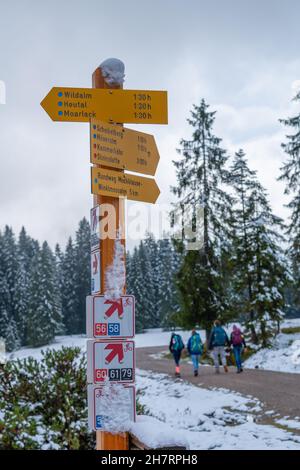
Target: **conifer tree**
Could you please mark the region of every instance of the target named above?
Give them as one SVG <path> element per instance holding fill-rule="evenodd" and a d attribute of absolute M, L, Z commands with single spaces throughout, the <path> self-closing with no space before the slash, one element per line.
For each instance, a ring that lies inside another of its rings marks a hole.
<path fill-rule="evenodd" d="M 76 280 L 77 282 L 76 272 L 77 266 L 75 250 L 73 244 L 71 236 L 68 241 L 64 255 L 61 261 L 62 264 L 61 269 L 62 282 L 61 289 L 63 320 L 67 334 L 73 334 L 78 333 L 78 327 L 77 308 L 78 304 L 76 296 Z"/>
<path fill-rule="evenodd" d="M 286 137 L 286 142 L 282 143 L 282 147 L 286 154 L 286 160 L 281 168 L 281 174 L 278 180 L 286 182 L 285 194 L 291 197 L 287 206 L 290 210 L 290 220 L 287 232 L 289 240 L 289 254 L 291 261 L 293 274 L 295 282 L 295 287 L 293 290 L 292 299 L 300 308 L 300 220 L 300 112 L 294 116 L 279 121 L 291 130 Z M 298 103 L 300 102 L 300 92 L 298 92 L 293 100 Z"/>
<path fill-rule="evenodd" d="M 176 316 L 178 315 L 179 305 L 178 293 L 175 282 L 175 278 L 180 266 L 180 255 L 174 248 L 169 238 L 162 238 L 158 243 L 157 275 L 158 279 L 158 301 L 157 303 L 159 315 L 160 325 L 164 327 L 171 327 L 176 325 Z"/>
<path fill-rule="evenodd" d="M 224 295 L 221 276 L 221 255 L 223 251 L 228 249 L 226 240 L 229 234 L 228 222 L 231 216 L 230 211 L 231 198 L 224 190 L 222 186 L 227 176 L 225 167 L 227 160 L 226 152 L 221 148 L 221 140 L 213 134 L 213 126 L 215 118 L 215 112 L 211 112 L 208 105 L 202 100 L 200 106 L 194 106 L 188 121 L 193 129 L 192 140 L 181 140 L 181 147 L 178 151 L 181 156 L 180 160 L 174 162 L 177 175 L 177 186 L 172 190 L 178 197 L 180 207 L 185 211 L 195 214 L 202 206 L 203 210 L 203 248 L 185 252 L 183 262 L 178 275 L 178 286 L 181 293 L 182 307 L 180 318 L 182 325 L 189 327 L 197 325 L 205 328 L 208 333 L 214 319 L 223 316 L 226 304 L 226 299 Z M 184 253 L 184 243 L 182 249 Z"/>
<path fill-rule="evenodd" d="M 18 265 L 16 277 L 15 292 L 15 310 L 16 322 L 21 342 L 22 345 L 26 344 L 26 318 L 28 313 L 30 284 L 29 283 L 29 278 L 32 260 L 36 249 L 36 242 L 32 238 L 28 236 L 24 227 L 23 226 L 19 235 L 17 250 L 18 256 Z"/>
<path fill-rule="evenodd" d="M 230 181 L 235 194 L 235 203 L 233 213 L 233 254 L 232 258 L 233 266 L 233 283 L 236 294 L 234 307 L 239 313 L 243 314 L 251 331 L 252 341 L 258 343 L 258 335 L 256 327 L 260 327 L 260 335 L 263 345 L 266 345 L 272 330 L 272 325 L 278 325 L 282 318 L 284 303 L 283 291 L 289 275 L 283 251 L 283 223 L 281 219 L 274 215 L 269 204 L 266 192 L 257 179 L 256 172 L 249 169 L 245 153 L 241 150 L 236 153 L 230 171 Z"/>
<path fill-rule="evenodd" d="M 35 347 L 49 344 L 54 339 L 55 333 L 61 330 L 61 326 L 62 318 L 57 293 L 58 287 L 56 283 L 55 262 L 54 257 L 47 243 L 48 242 L 44 242 L 41 250 L 38 251 L 34 257 L 32 263 L 30 281 L 30 297 L 27 321 L 27 341 L 28 345 Z"/>
<path fill-rule="evenodd" d="M 75 285 L 76 283 L 75 293 L 77 304 L 76 320 L 77 324 L 76 331 L 78 333 L 85 333 L 86 329 L 86 296 L 90 294 L 91 288 L 90 282 L 91 276 L 90 269 L 90 225 L 86 218 L 83 218 L 79 223 L 78 229 L 76 233 L 75 254 Z"/>

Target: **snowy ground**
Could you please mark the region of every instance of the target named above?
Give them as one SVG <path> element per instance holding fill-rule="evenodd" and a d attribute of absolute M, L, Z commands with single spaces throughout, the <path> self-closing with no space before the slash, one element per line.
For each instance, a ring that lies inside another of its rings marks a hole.
<path fill-rule="evenodd" d="M 41 359 L 41 351 L 49 348 L 59 350 L 62 346 L 71 347 L 78 347 L 84 351 L 86 350 L 86 343 L 87 339 L 85 335 L 70 335 L 68 336 L 57 336 L 54 342 L 48 346 L 45 346 L 41 348 L 24 348 L 7 355 L 10 358 L 23 358 L 31 356 L 37 359 Z M 136 348 L 146 347 L 163 346 L 168 345 L 170 340 L 170 332 L 166 332 L 159 329 L 150 329 L 145 333 L 135 335 L 135 342 Z M 190 331 L 179 331 L 186 343 L 190 335 Z"/>
<path fill-rule="evenodd" d="M 294 373 L 300 373 L 300 333 L 293 334 L 279 334 L 276 339 L 272 348 L 270 349 L 262 349 L 248 359 L 244 364 L 246 368 L 257 368 L 276 371 Z M 283 328 L 294 327 L 300 326 L 300 319 L 286 320 L 282 326 Z"/>
<path fill-rule="evenodd" d="M 300 443 L 300 436 L 275 426 L 258 424 L 254 422 L 261 411 L 261 405 L 257 399 L 247 397 L 224 389 L 206 390 L 179 380 L 175 382 L 163 374 L 156 374 L 138 370 L 137 377 L 137 385 L 139 400 L 146 408 L 152 416 L 165 424 L 158 426 L 156 422 L 143 417 L 131 428 L 138 438 L 152 446 L 159 446 L 159 444 L 166 444 L 166 432 L 171 438 L 173 444 L 186 445 L 192 450 L 201 449 L 232 449 L 236 450 L 279 449 L 299 449 Z M 278 423 L 294 430 L 300 425 L 300 421 L 287 422 L 285 419 L 285 423 Z M 156 431 L 152 432 L 154 426 Z"/>

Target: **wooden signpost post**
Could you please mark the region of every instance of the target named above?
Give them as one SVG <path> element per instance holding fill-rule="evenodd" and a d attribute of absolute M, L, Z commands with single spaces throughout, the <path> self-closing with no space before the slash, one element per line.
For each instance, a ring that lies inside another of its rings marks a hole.
<path fill-rule="evenodd" d="M 93 89 L 56 87 L 52 88 L 41 104 L 53 121 L 90 122 L 90 162 L 94 165 L 91 169 L 91 186 L 93 197 L 93 207 L 91 211 L 91 295 L 87 297 L 87 329 L 88 343 L 88 394 L 89 426 L 96 431 L 96 450 L 128 450 L 128 433 L 111 434 L 104 426 L 105 420 L 109 414 L 109 408 L 102 406 L 105 382 L 109 381 L 122 392 L 126 402 L 125 407 L 129 419 L 135 419 L 135 394 L 134 379 L 135 375 L 134 330 L 134 297 L 126 294 L 126 280 L 125 275 L 119 290 L 118 298 L 110 297 L 110 288 L 107 275 L 114 262 L 116 248 L 121 249 L 121 261 L 125 269 L 125 235 L 124 205 L 125 199 L 155 203 L 160 192 L 155 180 L 151 178 L 124 173 L 124 170 L 154 176 L 159 159 L 159 154 L 153 136 L 123 127 L 123 123 L 156 124 L 167 124 L 168 119 L 167 102 L 167 91 L 123 90 L 120 82 L 108 80 L 100 65 L 92 75 Z M 100 221 L 101 207 L 112 207 L 115 215 L 112 235 L 106 237 Z M 115 62 L 124 67 L 122 63 L 116 59 L 111 59 Z"/>

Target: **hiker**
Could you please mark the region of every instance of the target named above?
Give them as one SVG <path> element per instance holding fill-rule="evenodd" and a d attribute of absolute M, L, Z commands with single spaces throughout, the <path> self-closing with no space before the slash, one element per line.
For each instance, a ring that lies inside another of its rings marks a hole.
<path fill-rule="evenodd" d="M 170 342 L 169 349 L 173 356 L 175 363 L 175 375 L 176 377 L 180 377 L 180 363 L 181 353 L 184 348 L 185 347 L 182 339 L 180 335 L 176 333 L 172 333 Z"/>
<path fill-rule="evenodd" d="M 233 325 L 233 330 L 230 337 L 230 343 L 231 343 L 233 347 L 233 351 L 237 369 L 237 373 L 239 373 L 243 372 L 242 363 L 242 357 L 243 347 L 246 348 L 246 343 L 243 335 L 240 329 L 235 325 Z"/>
<path fill-rule="evenodd" d="M 208 345 L 208 349 L 213 350 L 213 356 L 215 371 L 218 375 L 219 371 L 219 356 L 221 357 L 221 361 L 223 366 L 226 373 L 228 372 L 227 362 L 226 361 L 225 346 L 230 344 L 227 334 L 225 330 L 221 325 L 221 323 L 219 320 L 215 320 L 213 328 L 211 332 Z"/>
<path fill-rule="evenodd" d="M 200 335 L 199 334 L 195 329 L 193 329 L 187 345 L 188 352 L 191 357 L 193 365 L 194 375 L 195 377 L 198 376 L 199 360 L 203 352 L 203 346 Z"/>

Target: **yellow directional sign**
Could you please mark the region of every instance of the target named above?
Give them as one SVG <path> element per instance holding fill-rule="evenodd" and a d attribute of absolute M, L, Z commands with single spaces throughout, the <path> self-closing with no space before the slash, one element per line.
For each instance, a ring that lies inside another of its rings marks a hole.
<path fill-rule="evenodd" d="M 92 189 L 92 193 L 98 195 L 102 195 L 116 197 L 124 197 L 133 200 L 144 202 L 155 203 L 160 193 L 160 191 L 154 179 L 137 176 L 117 171 L 102 169 L 104 168 L 92 167 L 91 169 Z"/>
<path fill-rule="evenodd" d="M 108 122 L 150 124 L 148 123 L 161 124 L 167 124 L 168 120 L 167 111 L 167 91 L 126 90 L 118 89 L 99 89 L 77 88 L 67 88 L 53 87 L 41 103 L 41 105 L 54 121 L 69 121 L 86 122 L 93 118 Z"/>
<path fill-rule="evenodd" d="M 154 175 L 156 170 L 159 159 L 159 155 L 154 137 L 148 134 L 121 127 L 116 125 L 111 125 L 104 122 L 92 119 L 91 122 L 91 163 L 98 164 L 110 167 L 130 170 L 131 171 L 150 175 Z"/>

